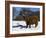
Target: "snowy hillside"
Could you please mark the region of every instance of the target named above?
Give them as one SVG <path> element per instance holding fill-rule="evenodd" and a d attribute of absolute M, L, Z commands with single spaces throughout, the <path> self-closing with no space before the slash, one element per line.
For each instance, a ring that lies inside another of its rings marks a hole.
<path fill-rule="evenodd" d="M 35 29 L 35 24 L 31 25 L 31 28 L 24 28 L 18 27 L 14 28 L 16 27 L 13 28 L 13 27 L 9 29 L 13 29 L 11 30 L 11 34 L 15 34 L 22 33 L 33 33 L 42 32 L 42 24 L 41 26 L 40 22 L 38 22 L 38 25 Z M 14 26 L 23 25 L 21 26 L 26 26 L 26 22 L 24 21 L 13 21 L 12 24 Z"/>

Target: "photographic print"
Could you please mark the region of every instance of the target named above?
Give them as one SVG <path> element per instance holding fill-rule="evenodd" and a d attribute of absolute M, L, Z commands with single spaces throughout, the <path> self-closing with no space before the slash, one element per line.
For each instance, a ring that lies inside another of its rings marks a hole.
<path fill-rule="evenodd" d="M 24 4 L 26 5 L 20 4 L 18 4 L 14 3 L 16 4 L 11 3 L 10 5 L 9 3 L 9 13 L 10 11 L 9 18 L 10 16 L 9 23 L 10 23 L 9 26 L 9 32 L 10 36 L 22 36 L 20 35 L 25 36 L 23 35 L 27 36 L 35 34 L 33 35 L 36 35 L 44 34 L 45 33 L 41 33 L 44 32 L 43 28 L 44 30 L 43 25 L 44 25 L 43 22 L 44 21 L 43 18 L 43 6 L 41 5 L 42 6 L 38 5 L 32 5 Z M 27 34 L 28 34 L 29 35 L 27 35 Z"/>
<path fill-rule="evenodd" d="M 21 31 L 25 33 L 26 33 L 30 32 L 28 33 L 33 32 L 31 33 L 38 32 L 42 32 L 42 23 L 39 23 L 43 21 L 41 21 L 42 19 L 40 21 L 40 17 L 43 18 L 40 16 L 40 12 L 42 8 L 39 6 L 33 6 L 25 5 L 27 6 L 23 5 L 25 6 L 21 5 L 13 5 L 12 10 L 11 8 L 12 14 L 11 13 L 12 19 L 12 31 L 14 32 L 15 31 L 14 35 L 17 31 L 18 34 L 20 32 L 21 34 Z M 17 6 L 17 7 L 16 8 L 16 6 Z M 41 9 L 40 10 L 40 8 L 41 8 Z M 11 20 L 11 19 L 10 18 L 10 20 Z M 10 23 L 11 23 L 11 22 L 10 21 Z M 11 27 L 11 26 L 10 25 L 10 27 Z M 19 32 L 18 33 L 18 31 L 19 31 Z"/>

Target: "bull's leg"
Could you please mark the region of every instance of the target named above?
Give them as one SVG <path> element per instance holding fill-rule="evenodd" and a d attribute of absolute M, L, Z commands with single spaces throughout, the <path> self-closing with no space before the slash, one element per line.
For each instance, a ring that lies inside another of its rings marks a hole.
<path fill-rule="evenodd" d="M 38 23 L 37 24 L 36 22 L 35 27 L 37 27 Z"/>
<path fill-rule="evenodd" d="M 26 28 L 28 28 L 28 25 L 26 25 Z"/>
<path fill-rule="evenodd" d="M 27 26 L 26 24 L 26 28 L 28 28 L 28 22 L 26 22 Z"/>
<path fill-rule="evenodd" d="M 29 20 L 29 28 L 31 28 L 31 24 L 33 24 L 31 22 L 33 21 Z"/>
<path fill-rule="evenodd" d="M 29 25 L 29 28 L 31 28 L 31 25 Z"/>

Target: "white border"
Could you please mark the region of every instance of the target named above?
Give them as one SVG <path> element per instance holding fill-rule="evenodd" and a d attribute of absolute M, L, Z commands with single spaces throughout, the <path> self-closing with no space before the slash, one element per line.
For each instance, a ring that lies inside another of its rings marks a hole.
<path fill-rule="evenodd" d="M 42 25 L 42 6 L 38 6 L 32 5 L 22 5 L 14 4 L 10 4 L 10 34 L 12 34 L 12 7 L 23 7 L 28 8 L 26 7 L 31 8 L 29 7 L 34 8 L 40 8 L 40 22 L 41 24 L 39 25 Z M 42 30 L 42 26 L 41 29 Z M 42 32 L 43 31 L 41 31 L 41 32 Z"/>

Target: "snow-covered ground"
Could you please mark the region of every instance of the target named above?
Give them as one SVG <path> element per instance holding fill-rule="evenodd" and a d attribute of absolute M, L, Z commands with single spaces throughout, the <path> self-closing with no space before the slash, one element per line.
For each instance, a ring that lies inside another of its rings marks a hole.
<path fill-rule="evenodd" d="M 35 24 L 31 25 L 31 28 L 27 27 L 29 28 L 24 28 L 18 27 L 14 28 L 12 27 L 13 26 L 21 25 L 26 26 L 26 22 L 24 21 L 13 21 L 12 23 L 12 26 L 11 26 L 10 27 L 10 34 L 17 34 L 21 33 L 19 34 L 24 33 L 33 33 L 42 32 L 42 25 L 41 25 L 39 20 L 38 25 L 35 29 Z"/>

